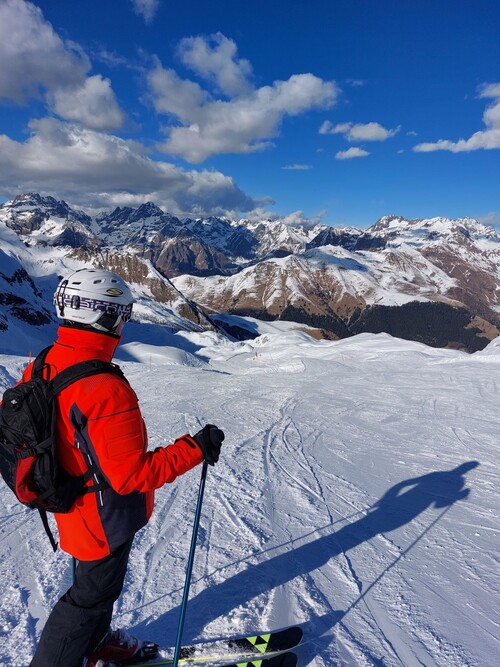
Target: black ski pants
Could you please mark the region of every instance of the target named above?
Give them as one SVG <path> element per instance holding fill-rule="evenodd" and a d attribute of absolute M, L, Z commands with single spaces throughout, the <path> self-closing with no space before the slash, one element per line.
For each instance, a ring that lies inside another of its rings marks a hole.
<path fill-rule="evenodd" d="M 132 537 L 108 556 L 97 561 L 80 561 L 76 569 L 74 583 L 56 604 L 51 612 L 43 630 L 36 653 L 29 667 L 81 667 L 84 657 L 90 653 L 104 637 L 110 626 L 114 603 L 122 591 L 129 555 L 133 540 Z"/>

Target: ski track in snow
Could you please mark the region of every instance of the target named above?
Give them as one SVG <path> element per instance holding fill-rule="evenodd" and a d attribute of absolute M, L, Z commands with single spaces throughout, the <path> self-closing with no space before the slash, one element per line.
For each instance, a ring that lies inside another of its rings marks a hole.
<path fill-rule="evenodd" d="M 306 637 L 298 650 L 301 667 L 496 667 L 500 662 L 498 599 L 500 580 L 498 537 L 498 399 L 496 375 L 500 353 L 466 355 L 381 336 L 363 335 L 338 343 L 314 342 L 300 334 L 275 335 L 244 343 L 215 345 L 212 338 L 198 353 L 210 362 L 203 366 L 126 363 L 122 365 L 138 395 L 148 428 L 151 449 L 186 432 L 194 433 L 206 422 L 216 423 L 227 432 L 220 463 L 209 469 L 184 634 L 185 642 L 301 623 Z M 157 492 L 153 519 L 136 537 L 123 595 L 115 607 L 115 622 L 165 646 L 174 643 L 200 474 L 197 468 Z M 17 504 L 8 489 L 0 487 L 0 573 L 3 593 L 0 603 L 0 667 L 26 667 L 50 608 L 71 582 L 70 557 L 60 552 L 53 556 L 37 515 Z M 0 382 L 4 387 L 18 375 L 23 363 L 17 357 L 0 356 Z"/>

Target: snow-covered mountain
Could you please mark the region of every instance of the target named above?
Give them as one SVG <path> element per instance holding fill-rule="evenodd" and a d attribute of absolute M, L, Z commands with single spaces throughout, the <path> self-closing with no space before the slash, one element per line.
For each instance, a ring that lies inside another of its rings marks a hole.
<path fill-rule="evenodd" d="M 207 422 L 216 423 L 227 432 L 220 461 L 208 474 L 184 632 L 184 642 L 249 633 L 299 622 L 306 636 L 298 651 L 301 667 L 497 667 L 500 658 L 498 548 L 499 523 L 498 384 L 500 348 L 496 341 L 474 354 L 431 347 L 382 335 L 363 334 L 339 341 L 317 341 L 282 322 L 252 322 L 257 339 L 233 343 L 213 332 L 166 332 L 149 324 L 149 344 L 131 340 L 118 348 L 118 359 L 138 395 L 153 449 Z M 135 538 L 123 596 L 115 606 L 114 625 L 169 647 L 175 640 L 200 471 L 196 469 L 158 491 L 152 520 Z M 71 558 L 60 552 L 53 554 L 37 513 L 21 507 L 7 487 L 0 482 L 0 666 L 27 667 L 50 608 L 71 583 Z M 20 376 L 26 357 L 0 355 L 0 391 Z M 226 316 L 236 325 L 241 318 Z"/>
<path fill-rule="evenodd" d="M 124 207 L 92 217 L 50 197 L 28 193 L 0 206 L 0 229 L 15 235 L 24 253 L 14 253 L 30 278 L 44 274 L 53 254 L 60 258 L 112 265 L 128 279 L 160 281 L 166 304 L 184 299 L 182 308 L 197 322 L 207 325 L 194 302 L 217 319 L 219 313 L 247 315 L 262 319 L 291 320 L 316 329 L 318 337 L 341 338 L 365 331 L 387 333 L 437 346 L 447 346 L 474 351 L 482 348 L 500 333 L 500 236 L 492 229 L 469 218 L 455 219 L 406 220 L 395 216 L 384 217 L 368 229 L 295 226 L 279 221 L 258 222 L 216 218 L 180 220 L 148 202 L 136 208 Z M 33 273 L 22 258 L 28 254 L 36 265 L 42 263 L 44 268 Z"/>
<path fill-rule="evenodd" d="M 500 236 L 492 229 L 470 219 L 450 220 L 441 218 L 410 221 L 388 216 L 365 231 L 324 228 L 298 252 L 280 257 L 264 258 L 233 275 L 204 278 L 184 275 L 172 281 L 187 296 L 212 310 L 265 318 L 278 318 L 295 320 L 321 329 L 326 337 L 342 337 L 363 331 L 388 332 L 399 337 L 417 340 L 438 346 L 453 346 L 473 350 L 480 349 L 499 334 L 500 322 Z"/>
<path fill-rule="evenodd" d="M 154 268 L 150 260 L 123 248 L 105 245 L 96 233 L 93 219 L 81 212 L 75 212 L 64 203 L 51 198 L 37 195 L 25 195 L 0 207 L 0 352 L 18 354 L 41 348 L 39 344 L 49 344 L 53 340 L 58 321 L 52 305 L 52 297 L 61 276 L 89 264 L 116 271 L 128 281 L 137 301 L 134 307 L 134 320 L 145 325 L 136 332 L 137 340 L 147 339 L 147 323 L 161 324 L 174 330 L 216 330 L 217 326 L 195 304 L 184 297 L 167 278 Z"/>

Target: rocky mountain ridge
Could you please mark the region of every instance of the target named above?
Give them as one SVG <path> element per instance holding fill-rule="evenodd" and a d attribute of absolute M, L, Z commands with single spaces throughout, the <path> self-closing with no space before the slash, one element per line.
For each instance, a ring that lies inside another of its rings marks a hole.
<path fill-rule="evenodd" d="M 185 297 L 186 309 L 195 308 L 194 301 L 215 318 L 219 312 L 269 319 L 288 319 L 317 329 L 317 335 L 336 339 L 364 331 L 382 331 L 434 345 L 457 347 L 471 351 L 482 348 L 500 332 L 500 237 L 495 230 L 469 218 L 453 220 L 442 218 L 411 220 L 387 215 L 365 230 L 317 225 L 313 227 L 287 225 L 278 220 L 258 222 L 217 218 L 179 220 L 148 201 L 137 208 L 123 207 L 93 217 L 51 197 L 32 194 L 21 195 L 0 206 L 0 225 L 12 232 L 27 250 L 38 257 L 54 252 L 74 260 L 111 265 L 128 279 L 152 273 L 161 282 Z"/>

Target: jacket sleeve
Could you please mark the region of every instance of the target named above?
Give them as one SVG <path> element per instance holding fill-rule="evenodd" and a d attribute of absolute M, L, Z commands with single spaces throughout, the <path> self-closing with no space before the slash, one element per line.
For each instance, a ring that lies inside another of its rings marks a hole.
<path fill-rule="evenodd" d="M 88 440 L 101 471 L 112 488 L 120 494 L 127 494 L 135 491 L 146 492 L 161 487 L 164 483 L 172 482 L 179 476 L 202 462 L 203 454 L 194 440 L 188 435 L 183 436 L 170 445 L 158 448 L 154 451 L 147 451 L 147 436 L 146 429 L 135 394 L 125 382 L 117 378 L 108 376 L 107 382 L 103 383 L 93 392 L 91 408 L 85 413 L 88 417 L 86 427 Z"/>

